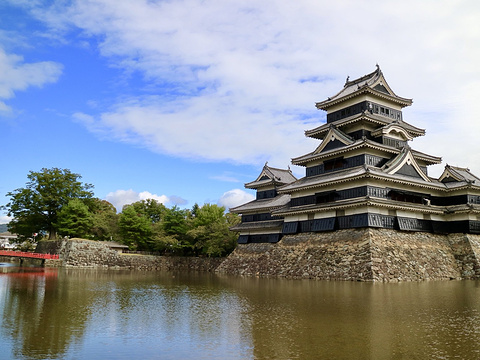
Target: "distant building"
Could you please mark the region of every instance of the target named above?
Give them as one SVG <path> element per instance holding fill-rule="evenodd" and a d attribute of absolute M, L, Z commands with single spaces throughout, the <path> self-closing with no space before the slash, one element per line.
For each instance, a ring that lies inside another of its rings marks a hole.
<path fill-rule="evenodd" d="M 126 245 L 124 245 L 114 241 L 103 241 L 103 242 L 109 249 L 117 251 L 118 253 L 122 253 L 130 248 Z"/>
<path fill-rule="evenodd" d="M 401 109 L 412 104 L 412 100 L 397 96 L 389 86 L 377 64 L 376 70 L 351 82 L 348 78 L 342 90 L 335 95 L 317 103 L 316 107 L 327 112 L 327 122 L 304 133 L 308 137 L 320 140 L 320 144 L 312 152 L 292 159 L 293 164 L 305 167 L 305 177 L 274 184 L 272 177 L 267 176 L 265 167 L 260 177 L 245 187 L 261 186 L 262 178 L 274 192 L 267 205 L 258 198 L 253 202 L 238 207 L 231 210 L 242 214 L 242 223 L 231 230 L 240 231 L 239 243 L 252 242 L 273 242 L 286 234 L 332 231 L 342 229 L 371 227 L 376 228 L 387 228 L 405 231 L 418 231 L 440 233 L 480 233 L 480 178 L 472 174 L 469 169 L 446 165 L 444 172 L 438 179 L 428 176 L 427 166 L 441 163 L 441 158 L 412 149 L 408 142 L 414 138 L 425 135 L 425 131 L 404 121 Z M 270 226 L 271 232 L 264 231 Z"/>
<path fill-rule="evenodd" d="M 0 233 L 0 248 L 5 249 L 12 249 L 16 248 L 16 244 L 17 235 L 9 232 L 2 232 L 4 233 Z"/>

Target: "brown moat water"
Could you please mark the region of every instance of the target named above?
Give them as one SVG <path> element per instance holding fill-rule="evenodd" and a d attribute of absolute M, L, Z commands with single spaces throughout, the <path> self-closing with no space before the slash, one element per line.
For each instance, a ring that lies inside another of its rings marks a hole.
<path fill-rule="evenodd" d="M 209 274 L 180 274 L 161 272 L 104 271 L 97 270 L 24 268 L 0 264 L 1 359 L 316 359 L 480 359 L 480 281 L 449 281 L 388 284 L 247 278 L 220 276 Z"/>

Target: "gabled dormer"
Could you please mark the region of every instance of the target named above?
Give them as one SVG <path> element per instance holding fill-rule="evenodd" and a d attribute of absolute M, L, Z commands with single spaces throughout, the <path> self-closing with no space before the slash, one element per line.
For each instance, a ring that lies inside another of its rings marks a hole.
<path fill-rule="evenodd" d="M 331 125 L 327 133 L 322 142 L 312 154 L 318 154 L 324 151 L 328 151 L 333 149 L 342 147 L 350 145 L 354 143 L 355 139 L 352 138 L 336 128 L 335 126 Z"/>
<path fill-rule="evenodd" d="M 265 199 L 274 198 L 277 194 L 277 188 L 281 186 L 285 185 L 297 180 L 289 168 L 287 170 L 269 167 L 267 162 L 263 168 L 257 179 L 249 183 L 245 183 L 245 188 L 253 189 L 257 189 L 256 199 Z"/>
<path fill-rule="evenodd" d="M 386 173 L 391 175 L 396 174 L 404 175 L 423 179 L 424 181 L 431 182 L 431 180 L 417 162 L 409 146 L 404 146 L 400 153 L 382 166 L 382 170 Z"/>
<path fill-rule="evenodd" d="M 399 148 L 403 148 L 407 143 L 409 141 L 413 139 L 413 134 L 409 133 L 406 127 L 402 126 L 403 124 L 400 122 L 396 121 L 384 126 L 379 128 L 371 132 L 371 136 L 381 143 L 385 145 L 394 147 Z"/>
<path fill-rule="evenodd" d="M 469 169 L 467 168 L 456 167 L 446 164 L 444 171 L 440 177 L 439 181 L 444 183 L 451 182 L 457 182 L 476 183 L 480 185 L 480 178 L 471 173 Z"/>

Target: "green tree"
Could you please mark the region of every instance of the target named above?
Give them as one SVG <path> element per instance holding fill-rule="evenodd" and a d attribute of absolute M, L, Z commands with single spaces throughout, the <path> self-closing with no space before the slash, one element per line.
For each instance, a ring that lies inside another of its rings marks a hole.
<path fill-rule="evenodd" d="M 92 190 L 93 185 L 80 182 L 81 176 L 66 169 L 53 168 L 49 169 L 44 168 L 37 172 L 30 171 L 27 177 L 29 180 L 24 188 L 19 188 L 6 194 L 10 197 L 9 203 L 2 207 L 13 219 L 9 224 L 9 231 L 18 234 L 22 240 L 29 237 L 34 233 L 49 233 L 49 239 L 55 239 L 57 235 L 57 229 L 58 213 L 63 206 L 67 205 L 70 200 L 75 199 L 82 199 L 86 201 L 94 196 Z"/>
<path fill-rule="evenodd" d="M 93 226 L 93 215 L 86 204 L 80 199 L 75 198 L 71 200 L 58 211 L 57 216 L 57 221 L 56 226 L 60 235 L 72 237 L 87 238 L 91 235 L 91 231 Z"/>
<path fill-rule="evenodd" d="M 161 203 L 153 199 L 145 199 L 147 200 L 142 200 L 131 204 L 137 212 L 142 214 L 148 218 L 149 218 L 152 223 L 157 223 L 161 221 L 164 217 L 168 209 Z"/>
<path fill-rule="evenodd" d="M 197 207 L 195 211 L 195 216 L 193 220 L 193 227 L 188 233 L 194 240 L 194 248 L 205 255 L 214 257 L 219 256 L 224 256 L 231 252 L 236 247 L 237 234 L 228 229 L 240 221 L 238 215 L 229 213 L 225 214 L 225 208 L 214 204 L 206 204 L 201 207 Z"/>
<path fill-rule="evenodd" d="M 124 206 L 119 218 L 119 230 L 123 239 L 123 243 L 134 250 L 149 250 L 149 247 L 152 241 L 153 232 L 151 222 L 149 218 L 142 214 L 137 212 L 134 206 L 130 205 Z"/>
<path fill-rule="evenodd" d="M 105 200 L 101 200 L 97 198 L 98 199 L 94 199 L 93 205 L 91 210 L 92 214 L 92 223 L 93 221 L 91 232 L 92 235 L 95 240 L 102 240 L 102 241 L 118 239 L 119 235 L 119 227 L 118 229 L 119 216 L 115 208 L 112 204 Z"/>
<path fill-rule="evenodd" d="M 187 209 L 181 209 L 175 206 L 170 209 L 167 208 L 162 225 L 163 232 L 157 238 L 161 239 L 164 238 L 171 242 L 172 237 L 176 241 L 175 252 L 178 254 L 187 255 L 191 254 L 194 249 L 191 237 L 188 234 L 190 227 L 189 221 L 191 217 L 191 212 Z"/>

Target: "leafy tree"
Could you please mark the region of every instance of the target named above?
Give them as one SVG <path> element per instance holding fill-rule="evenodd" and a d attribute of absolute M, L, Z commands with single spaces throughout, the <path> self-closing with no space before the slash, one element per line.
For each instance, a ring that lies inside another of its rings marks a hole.
<path fill-rule="evenodd" d="M 28 238 L 34 233 L 42 233 L 47 232 L 49 235 L 49 239 L 55 239 L 57 235 L 57 229 L 58 213 L 63 206 L 67 205 L 70 200 L 75 199 L 82 199 L 86 201 L 94 196 L 92 190 L 93 185 L 80 182 L 81 176 L 66 169 L 53 168 L 49 169 L 44 168 L 37 172 L 30 171 L 27 177 L 29 180 L 24 188 L 19 188 L 6 194 L 10 197 L 9 203 L 2 207 L 13 219 L 9 224 L 9 231 L 17 234 L 22 238 Z"/>
<path fill-rule="evenodd" d="M 153 199 L 145 199 L 147 200 L 142 200 L 131 204 L 135 209 L 138 213 L 142 214 L 151 220 L 152 223 L 157 223 L 161 221 L 164 217 L 168 209 L 161 203 Z"/>
<path fill-rule="evenodd" d="M 193 228 L 187 233 L 194 238 L 195 248 L 202 253 L 208 256 L 224 256 L 233 251 L 236 245 L 237 235 L 228 229 L 239 222 L 239 216 L 229 213 L 225 214 L 225 208 L 214 204 L 206 204 L 195 210 L 195 217 L 193 220 Z"/>
<path fill-rule="evenodd" d="M 60 234 L 64 236 L 86 238 L 90 236 L 93 223 L 93 215 L 86 204 L 81 200 L 76 198 L 69 201 L 67 205 L 63 206 L 57 213 L 57 223 L 55 224 Z"/>
<path fill-rule="evenodd" d="M 163 225 L 164 232 L 168 235 L 173 235 L 182 238 L 186 236 L 188 229 L 188 225 L 187 220 L 189 217 L 189 211 L 185 209 L 179 209 L 176 205 L 172 208 L 167 210 L 164 218 Z"/>
<path fill-rule="evenodd" d="M 186 209 L 180 209 L 176 206 L 172 207 L 174 208 L 169 209 L 167 208 L 164 219 L 162 223 L 163 234 L 160 236 L 170 236 L 174 238 L 178 243 L 176 249 L 178 254 L 181 247 L 182 251 L 181 252 L 183 255 L 190 254 L 194 248 L 191 237 L 187 233 L 190 228 L 189 221 L 191 217 L 191 213 Z"/>
<path fill-rule="evenodd" d="M 119 216 L 114 206 L 106 200 L 94 199 L 93 205 L 91 210 L 92 212 L 92 226 L 91 233 L 94 239 L 99 240 L 112 240 L 118 238 L 119 229 L 118 228 Z"/>
<path fill-rule="evenodd" d="M 174 235 L 167 235 L 163 229 L 158 223 L 154 227 L 154 232 L 152 246 L 152 250 L 160 252 L 164 254 L 178 254 L 180 255 L 184 253 L 184 244 L 178 240 L 178 236 Z"/>
<path fill-rule="evenodd" d="M 135 250 L 149 250 L 149 246 L 152 241 L 153 229 L 152 231 L 151 220 L 142 214 L 137 212 L 134 206 L 130 205 L 124 206 L 119 218 L 119 230 L 124 244 Z"/>

